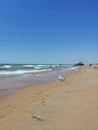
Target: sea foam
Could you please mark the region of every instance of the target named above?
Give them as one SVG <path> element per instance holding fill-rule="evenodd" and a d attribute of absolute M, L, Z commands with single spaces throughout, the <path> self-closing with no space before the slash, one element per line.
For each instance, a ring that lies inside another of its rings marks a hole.
<path fill-rule="evenodd" d="M 51 71 L 51 69 L 44 69 L 42 70 L 24 70 L 10 71 L 0 71 L 0 75 L 19 75 L 23 74 L 36 73 L 42 72 Z"/>
<path fill-rule="evenodd" d="M 11 65 L 2 65 L 4 66 L 0 66 L 0 68 L 11 68 Z"/>

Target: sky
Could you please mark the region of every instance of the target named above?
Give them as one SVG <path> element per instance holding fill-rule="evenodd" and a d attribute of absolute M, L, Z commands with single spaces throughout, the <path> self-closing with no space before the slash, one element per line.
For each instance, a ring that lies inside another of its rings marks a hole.
<path fill-rule="evenodd" d="M 37 64 L 58 64 L 58 63 L 62 64 L 73 63 L 80 60 L 84 62 L 85 63 L 98 63 L 98 0 L 0 0 L 0 63 L 23 63 L 30 64 L 28 63 Z"/>

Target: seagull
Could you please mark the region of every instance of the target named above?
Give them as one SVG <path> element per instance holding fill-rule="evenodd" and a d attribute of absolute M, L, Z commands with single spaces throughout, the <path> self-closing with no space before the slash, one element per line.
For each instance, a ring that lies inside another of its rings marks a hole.
<path fill-rule="evenodd" d="M 76 69 L 73 71 L 77 72 L 79 70 Z"/>
<path fill-rule="evenodd" d="M 60 77 L 58 77 L 60 81 L 64 81 L 66 79 L 60 75 L 58 76 Z"/>

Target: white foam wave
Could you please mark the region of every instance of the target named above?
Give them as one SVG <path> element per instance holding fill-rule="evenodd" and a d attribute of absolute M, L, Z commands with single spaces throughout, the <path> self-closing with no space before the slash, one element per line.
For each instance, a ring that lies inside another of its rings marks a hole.
<path fill-rule="evenodd" d="M 41 70 L 24 70 L 10 71 L 2 71 L 1 70 L 0 75 L 19 75 L 24 74 L 37 73 L 42 72 L 51 71 L 51 69 L 45 69 Z"/>
<path fill-rule="evenodd" d="M 39 69 L 37 70 L 41 69 L 45 69 L 48 68 L 46 69 L 50 68 L 54 68 L 60 66 L 57 64 L 40 64 L 38 65 L 23 65 L 23 67 L 30 67 L 28 68 L 33 67 L 35 69 Z"/>
<path fill-rule="evenodd" d="M 37 69 L 41 69 L 48 68 L 50 66 L 48 65 L 35 65 L 34 68 Z"/>
<path fill-rule="evenodd" d="M 74 70 L 78 68 L 79 67 L 71 67 L 73 68 L 68 68 L 68 70 Z"/>
<path fill-rule="evenodd" d="M 41 69 L 43 67 L 39 66 L 34 66 L 35 69 Z"/>
<path fill-rule="evenodd" d="M 23 67 L 34 67 L 34 65 L 23 65 Z"/>
<path fill-rule="evenodd" d="M 33 67 L 35 69 L 41 69 L 49 66 L 47 65 L 23 65 L 23 67 L 29 67 L 29 68 Z"/>
<path fill-rule="evenodd" d="M 69 68 L 72 70 L 79 68 L 77 67 L 71 67 L 73 68 Z"/>
<path fill-rule="evenodd" d="M 46 66 L 48 65 L 36 65 L 40 67 Z"/>
<path fill-rule="evenodd" d="M 41 64 L 43 65 L 37 65 L 37 67 L 42 67 L 40 68 L 49 67 L 52 65 L 45 64 L 47 65 L 43 64 L 45 65 Z"/>
<path fill-rule="evenodd" d="M 0 66 L 0 68 L 11 68 L 11 66 L 9 65 L 3 65 L 5 66 Z"/>
<path fill-rule="evenodd" d="M 52 65 L 51 67 L 55 68 L 57 65 Z"/>
<path fill-rule="evenodd" d="M 59 67 L 61 65 L 57 64 L 58 65 L 53 64 L 55 65 L 51 65 L 51 67 L 56 68 L 54 67 Z"/>

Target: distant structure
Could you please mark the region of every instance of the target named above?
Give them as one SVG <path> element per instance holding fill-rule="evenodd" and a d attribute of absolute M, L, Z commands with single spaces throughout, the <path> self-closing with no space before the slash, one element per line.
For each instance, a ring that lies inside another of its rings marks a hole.
<path fill-rule="evenodd" d="M 59 77 L 58 77 L 60 81 L 64 81 L 65 79 L 63 76 L 59 75 Z"/>
<path fill-rule="evenodd" d="M 74 66 L 83 66 L 84 64 L 84 63 L 80 61 L 76 63 L 75 62 Z"/>
<path fill-rule="evenodd" d="M 93 64 L 89 64 L 90 68 Z"/>

